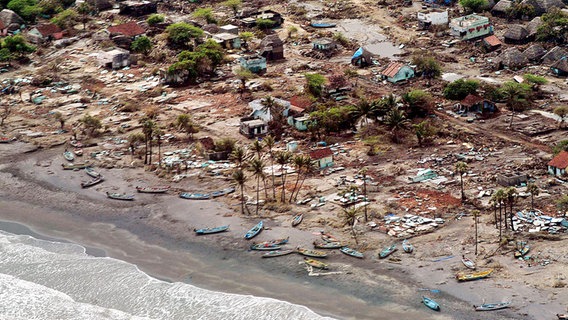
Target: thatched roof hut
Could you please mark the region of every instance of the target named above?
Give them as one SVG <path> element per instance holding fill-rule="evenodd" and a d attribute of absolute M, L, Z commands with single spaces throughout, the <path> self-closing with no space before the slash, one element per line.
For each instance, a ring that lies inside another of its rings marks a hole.
<path fill-rule="evenodd" d="M 491 14 L 494 16 L 505 16 L 507 15 L 507 11 L 512 5 L 512 1 L 508 0 L 501 0 L 495 4 L 491 10 Z"/>
<path fill-rule="evenodd" d="M 537 43 L 532 45 L 526 49 L 523 53 L 528 60 L 533 61 L 538 61 L 546 54 L 546 50 L 545 49 L 541 44 Z"/>
<path fill-rule="evenodd" d="M 518 49 L 513 47 L 506 50 L 500 55 L 495 59 L 496 66 L 498 69 L 507 68 L 514 70 L 522 69 L 526 65 L 528 64 L 528 60 Z"/>
<path fill-rule="evenodd" d="M 526 28 L 528 30 L 529 34 L 530 37 L 536 35 L 538 28 L 542 23 L 542 21 L 541 17 L 535 17 L 535 18 L 531 20 L 528 24 Z"/>
<path fill-rule="evenodd" d="M 527 41 L 528 40 L 529 32 L 524 26 L 516 24 L 518 25 L 511 25 L 507 30 L 504 35 L 504 39 L 506 43 L 522 43 Z"/>
<path fill-rule="evenodd" d="M 557 46 L 552 49 L 542 57 L 543 61 L 544 64 L 548 64 L 549 65 L 554 63 L 560 59 L 565 56 L 568 56 L 568 52 L 564 49 L 560 47 Z"/>
<path fill-rule="evenodd" d="M 562 0 L 524 0 L 520 3 L 523 4 L 527 4 L 533 6 L 535 10 L 535 15 L 539 16 L 550 11 L 553 8 L 557 8 L 561 9 L 565 7 L 565 5 Z"/>

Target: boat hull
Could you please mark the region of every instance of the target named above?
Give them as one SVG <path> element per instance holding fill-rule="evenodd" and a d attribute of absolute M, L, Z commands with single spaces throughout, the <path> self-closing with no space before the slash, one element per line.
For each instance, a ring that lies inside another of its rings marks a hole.
<path fill-rule="evenodd" d="M 229 226 L 227 225 L 225 226 L 218 227 L 212 228 L 208 228 L 194 229 L 194 231 L 197 235 L 201 235 L 218 233 L 223 232 L 228 230 Z"/>
<path fill-rule="evenodd" d="M 258 235 L 261 232 L 263 228 L 263 221 L 260 221 L 260 222 L 247 232 L 244 237 L 246 239 L 251 239 Z"/>

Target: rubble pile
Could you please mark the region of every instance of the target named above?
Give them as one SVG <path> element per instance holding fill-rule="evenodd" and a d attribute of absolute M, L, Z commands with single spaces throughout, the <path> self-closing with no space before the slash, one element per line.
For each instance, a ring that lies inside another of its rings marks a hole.
<path fill-rule="evenodd" d="M 539 232 L 547 232 L 551 234 L 556 234 L 562 232 L 566 232 L 568 229 L 568 221 L 563 217 L 553 217 L 545 215 L 538 210 L 530 211 L 524 210 L 516 213 L 516 214 L 513 218 L 513 226 L 516 231 L 526 231 L 530 233 Z"/>
<path fill-rule="evenodd" d="M 378 230 L 386 233 L 390 236 L 400 238 L 406 238 L 421 234 L 432 232 L 445 222 L 445 220 L 441 218 L 436 218 L 434 219 L 416 215 L 407 214 L 402 217 L 397 216 L 393 214 L 387 214 L 384 218 L 384 223 L 378 227 Z"/>

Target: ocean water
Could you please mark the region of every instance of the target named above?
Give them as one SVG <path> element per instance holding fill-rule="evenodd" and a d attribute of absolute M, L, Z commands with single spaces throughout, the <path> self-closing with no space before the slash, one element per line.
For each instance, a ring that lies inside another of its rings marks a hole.
<path fill-rule="evenodd" d="M 23 319 L 61 320 L 70 319 L 244 319 L 307 319 L 311 320 L 330 319 L 320 316 L 304 306 L 296 305 L 274 299 L 210 291 L 184 283 L 170 283 L 153 278 L 139 270 L 135 265 L 107 257 L 96 257 L 86 254 L 84 247 L 74 244 L 42 240 L 26 235 L 16 235 L 0 230 L 0 320 Z"/>

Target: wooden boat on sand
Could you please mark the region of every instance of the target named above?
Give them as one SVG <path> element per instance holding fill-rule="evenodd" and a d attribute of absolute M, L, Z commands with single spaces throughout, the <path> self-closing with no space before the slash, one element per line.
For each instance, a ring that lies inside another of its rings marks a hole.
<path fill-rule="evenodd" d="M 333 242 L 317 241 L 317 240 L 313 242 L 314 247 L 318 249 L 337 249 L 343 247 L 343 244 L 339 242 Z"/>
<path fill-rule="evenodd" d="M 360 259 L 364 258 L 364 254 L 360 252 L 350 248 L 346 247 L 342 247 L 341 249 L 340 247 L 340 251 L 345 254 L 356 258 L 360 258 Z"/>
<path fill-rule="evenodd" d="M 462 256 L 462 263 L 468 268 L 474 270 L 476 269 L 476 265 L 475 262 L 468 258 L 464 256 Z"/>
<path fill-rule="evenodd" d="M 473 306 L 476 311 L 490 311 L 502 309 L 507 308 L 510 306 L 511 302 L 502 302 L 498 303 L 488 303 L 480 305 L 479 306 L 475 305 Z"/>
<path fill-rule="evenodd" d="M 257 235 L 262 231 L 263 227 L 263 221 L 260 221 L 260 222 L 247 232 L 244 237 L 246 238 L 244 239 L 251 239 Z"/>
<path fill-rule="evenodd" d="M 260 244 L 251 244 L 250 247 L 251 250 L 266 251 L 271 251 L 283 249 L 281 245 L 272 244 L 270 245 Z"/>
<path fill-rule="evenodd" d="M 382 259 L 386 258 L 388 256 L 397 250 L 396 246 L 397 245 L 393 244 L 389 246 L 384 248 L 379 254 L 379 258 Z"/>
<path fill-rule="evenodd" d="M 260 242 L 254 244 L 266 245 L 264 246 L 275 245 L 283 245 L 289 242 L 289 237 L 286 238 L 283 238 L 271 240 Z"/>
<path fill-rule="evenodd" d="M 308 258 L 304 258 L 304 262 L 308 265 L 309 265 L 315 268 L 324 269 L 328 269 L 328 264 L 325 263 L 318 260 Z"/>
<path fill-rule="evenodd" d="M 229 225 L 223 225 L 225 226 L 221 226 L 210 228 L 208 228 L 194 229 L 194 231 L 197 235 L 201 235 L 217 233 L 223 232 L 229 229 Z"/>
<path fill-rule="evenodd" d="M 556 314 L 557 318 L 561 320 L 568 320 L 568 314 Z"/>
<path fill-rule="evenodd" d="M 170 186 L 152 186 L 142 187 L 136 186 L 136 190 L 141 193 L 166 193 L 170 188 Z"/>
<path fill-rule="evenodd" d="M 211 195 L 209 194 L 195 193 L 187 193 L 183 192 L 185 193 L 180 193 L 179 197 L 182 198 L 192 200 L 206 200 L 211 198 Z"/>
<path fill-rule="evenodd" d="M 223 196 L 231 193 L 235 191 L 235 189 L 234 187 L 230 187 L 217 191 L 211 192 L 211 194 L 210 194 L 213 198 Z"/>
<path fill-rule="evenodd" d="M 72 152 L 65 150 L 67 151 L 64 151 L 63 155 L 65 159 L 69 161 L 73 161 L 74 159 L 74 154 Z"/>
<path fill-rule="evenodd" d="M 527 242 L 521 241 L 522 242 L 517 242 L 516 246 L 516 250 L 514 253 L 514 257 L 517 258 L 523 257 L 530 251 L 530 247 Z"/>
<path fill-rule="evenodd" d="M 302 222 L 303 218 L 303 214 L 301 213 L 297 214 L 292 218 L 292 226 L 294 227 L 298 225 Z"/>
<path fill-rule="evenodd" d="M 84 153 L 82 148 L 75 148 L 73 151 L 74 154 L 78 156 L 82 156 L 83 154 Z"/>
<path fill-rule="evenodd" d="M 9 138 L 4 136 L 0 136 L 0 143 L 9 143 L 15 140 L 13 139 L 15 138 Z"/>
<path fill-rule="evenodd" d="M 427 297 L 423 296 L 422 297 L 422 302 L 429 308 L 435 311 L 440 311 L 440 307 L 438 303 L 435 301 Z"/>
<path fill-rule="evenodd" d="M 489 269 L 487 270 L 468 274 L 462 273 L 455 274 L 458 281 L 469 281 L 481 279 L 488 277 L 493 271 L 493 269 Z"/>
<path fill-rule="evenodd" d="M 295 250 L 290 249 L 288 250 L 276 250 L 270 251 L 262 255 L 262 258 L 269 258 L 287 255 L 295 252 Z"/>
<path fill-rule="evenodd" d="M 92 167 L 87 167 L 84 169 L 87 174 L 88 175 L 94 178 L 97 178 L 101 176 L 101 174 L 93 169 Z"/>
<path fill-rule="evenodd" d="M 63 170 L 76 170 L 83 169 L 91 165 L 87 163 L 63 163 L 62 166 Z"/>
<path fill-rule="evenodd" d="M 311 26 L 315 28 L 331 28 L 336 26 L 336 23 L 331 22 L 319 21 L 314 21 L 310 23 Z"/>
<path fill-rule="evenodd" d="M 119 200 L 131 201 L 134 200 L 134 195 L 124 194 L 116 193 L 106 192 L 107 197 L 112 199 Z"/>
<path fill-rule="evenodd" d="M 86 188 L 95 185 L 104 181 L 104 179 L 102 176 L 98 176 L 100 177 L 94 178 L 92 180 L 85 182 L 81 182 L 81 187 L 84 188 Z"/>
<path fill-rule="evenodd" d="M 327 257 L 328 254 L 327 253 L 323 251 L 307 249 L 298 247 L 296 250 L 298 253 L 308 257 L 324 258 Z"/>
<path fill-rule="evenodd" d="M 328 242 L 339 242 L 339 240 L 337 238 L 330 234 L 323 232 L 325 231 L 320 231 L 322 240 Z"/>
<path fill-rule="evenodd" d="M 405 239 L 402 243 L 402 247 L 404 252 L 407 253 L 412 253 L 414 249 L 413 245 Z"/>

